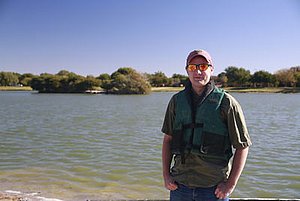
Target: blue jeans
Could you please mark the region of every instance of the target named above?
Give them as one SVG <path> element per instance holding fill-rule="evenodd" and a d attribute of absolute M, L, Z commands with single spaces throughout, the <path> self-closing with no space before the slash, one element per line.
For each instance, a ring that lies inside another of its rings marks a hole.
<path fill-rule="evenodd" d="M 179 184 L 178 183 L 178 187 L 176 190 L 172 191 L 170 191 L 170 201 L 229 201 L 229 198 L 223 199 L 219 199 L 216 197 L 214 192 L 215 192 L 216 187 L 204 188 L 190 188 L 186 186 Z"/>

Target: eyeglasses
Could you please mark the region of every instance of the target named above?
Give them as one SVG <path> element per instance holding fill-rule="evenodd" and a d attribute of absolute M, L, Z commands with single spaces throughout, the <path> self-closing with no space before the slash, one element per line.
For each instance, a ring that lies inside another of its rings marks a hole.
<path fill-rule="evenodd" d="M 193 72 L 197 70 L 204 71 L 206 71 L 208 68 L 209 67 L 213 66 L 210 64 L 189 64 L 189 66 L 188 64 L 186 68 L 189 72 Z"/>

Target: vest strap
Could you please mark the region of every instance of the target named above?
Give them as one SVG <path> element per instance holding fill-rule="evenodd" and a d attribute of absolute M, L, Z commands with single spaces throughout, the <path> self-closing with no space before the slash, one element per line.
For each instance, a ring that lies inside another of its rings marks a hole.
<path fill-rule="evenodd" d="M 189 123 L 191 124 L 187 124 L 183 125 L 183 129 L 189 129 L 198 128 L 202 128 L 203 127 L 203 123 Z"/>

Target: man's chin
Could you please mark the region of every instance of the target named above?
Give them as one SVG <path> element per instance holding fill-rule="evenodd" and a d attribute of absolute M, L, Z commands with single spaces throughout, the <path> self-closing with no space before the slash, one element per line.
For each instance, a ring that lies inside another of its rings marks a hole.
<path fill-rule="evenodd" d="M 199 80 L 197 81 L 195 80 L 192 84 L 196 87 L 204 87 L 207 83 L 203 80 Z"/>

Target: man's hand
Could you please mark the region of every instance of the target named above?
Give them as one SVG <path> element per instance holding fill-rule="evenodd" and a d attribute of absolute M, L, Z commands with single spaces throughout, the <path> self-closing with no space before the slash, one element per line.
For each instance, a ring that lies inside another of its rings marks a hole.
<path fill-rule="evenodd" d="M 216 189 L 215 192 L 216 197 L 220 199 L 224 199 L 228 197 L 233 191 L 235 187 L 234 185 L 231 185 L 227 182 L 222 182 L 218 184 Z"/>
<path fill-rule="evenodd" d="M 215 191 L 216 198 L 223 199 L 229 196 L 233 191 L 237 183 L 245 164 L 248 153 L 249 147 L 245 147 L 243 148 L 236 149 L 233 159 L 232 170 L 231 168 L 230 174 L 227 181 L 226 182 L 222 182 L 219 184 L 218 185 Z"/>
<path fill-rule="evenodd" d="M 164 184 L 167 189 L 172 191 L 177 189 L 178 187 L 174 180 L 169 176 L 166 176 L 164 179 Z"/>
<path fill-rule="evenodd" d="M 173 191 L 171 190 L 176 190 L 178 187 L 174 180 L 171 178 L 170 173 L 170 166 L 172 158 L 172 155 L 170 149 L 170 144 L 172 140 L 172 136 L 170 135 L 165 134 L 164 136 L 162 148 L 162 160 L 163 170 L 164 184 L 167 189 Z"/>

